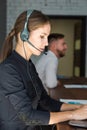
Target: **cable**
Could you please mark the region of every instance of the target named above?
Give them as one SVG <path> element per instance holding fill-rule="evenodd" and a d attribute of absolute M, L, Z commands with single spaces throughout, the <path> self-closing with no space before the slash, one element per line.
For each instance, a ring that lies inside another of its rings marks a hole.
<path fill-rule="evenodd" d="M 27 73 L 30 79 L 35 90 L 35 92 L 38 98 L 38 94 L 36 88 L 33 83 L 32 78 L 29 71 L 29 63 L 27 59 L 27 56 L 24 44 L 24 43 L 23 41 L 23 46 L 26 59 L 27 63 Z"/>
<path fill-rule="evenodd" d="M 52 130 L 56 130 L 54 129 L 56 125 L 55 124 L 52 126 Z"/>

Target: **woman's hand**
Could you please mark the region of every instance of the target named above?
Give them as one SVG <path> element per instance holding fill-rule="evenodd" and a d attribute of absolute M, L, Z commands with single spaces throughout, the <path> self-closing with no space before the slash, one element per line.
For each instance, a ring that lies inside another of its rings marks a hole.
<path fill-rule="evenodd" d="M 87 119 L 87 105 L 84 105 L 80 106 L 80 108 L 73 111 L 72 114 L 72 119 L 76 120 L 80 120 Z"/>
<path fill-rule="evenodd" d="M 66 121 L 71 120 L 82 120 L 87 119 L 87 105 L 80 105 L 79 108 L 77 108 L 73 110 L 68 111 L 56 112 L 52 112 L 50 113 L 50 117 L 49 124 L 56 124 L 57 123 Z"/>
<path fill-rule="evenodd" d="M 68 111 L 77 109 L 81 107 L 82 106 L 84 105 L 76 104 L 71 104 L 63 103 L 61 107 L 61 111 Z"/>

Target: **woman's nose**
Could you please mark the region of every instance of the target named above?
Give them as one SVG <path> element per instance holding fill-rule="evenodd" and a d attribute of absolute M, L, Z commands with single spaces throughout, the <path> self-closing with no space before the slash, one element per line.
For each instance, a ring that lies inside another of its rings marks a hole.
<path fill-rule="evenodd" d="M 48 46 L 48 39 L 46 39 L 45 42 L 45 46 Z"/>

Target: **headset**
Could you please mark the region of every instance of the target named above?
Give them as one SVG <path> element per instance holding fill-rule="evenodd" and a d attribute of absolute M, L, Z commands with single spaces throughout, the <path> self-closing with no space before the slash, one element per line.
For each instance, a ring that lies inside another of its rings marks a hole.
<path fill-rule="evenodd" d="M 29 37 L 28 24 L 29 17 L 30 17 L 33 11 L 34 10 L 27 10 L 27 14 L 25 24 L 24 23 L 24 28 L 20 35 L 21 40 L 24 42 L 24 41 L 28 41 Z"/>
<path fill-rule="evenodd" d="M 24 26 L 24 28 L 20 35 L 21 40 L 24 42 L 25 42 L 25 41 L 29 43 L 27 44 L 29 44 L 37 50 L 41 52 L 41 53 L 43 52 L 39 49 L 28 40 L 29 38 L 28 24 L 28 22 L 29 18 L 34 10 L 28 10 L 27 13 L 26 20 Z M 47 55 L 46 51 L 44 51 L 44 54 Z"/>

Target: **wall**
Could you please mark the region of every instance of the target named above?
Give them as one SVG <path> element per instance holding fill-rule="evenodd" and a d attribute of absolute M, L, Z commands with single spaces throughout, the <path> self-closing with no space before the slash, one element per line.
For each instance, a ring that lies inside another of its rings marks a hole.
<path fill-rule="evenodd" d="M 25 0 L 27 1 L 23 0 L 7 0 L 7 32 L 11 29 L 13 24 L 15 21 L 15 19 L 20 13 L 21 12 L 28 9 L 37 9 L 42 11 L 47 14 L 52 15 L 87 15 L 87 0 Z"/>
<path fill-rule="evenodd" d="M 57 19 L 59 20 L 55 19 L 57 20 L 51 20 L 52 24 L 52 32 L 64 33 L 63 34 L 65 35 L 65 39 L 68 47 L 65 57 L 61 58 L 59 61 L 59 65 L 58 74 L 61 74 L 67 76 L 72 76 L 73 74 L 73 68 L 72 70 L 73 66 L 73 51 L 74 47 L 73 49 L 74 45 L 74 26 L 77 21 L 78 20 L 71 20 L 73 19 L 69 20 L 65 20 L 63 19 L 61 20 Z"/>
<path fill-rule="evenodd" d="M 6 35 L 6 0 L 2 1 L 0 1 L 0 50 L 2 46 L 2 44 L 4 41 L 4 39 Z M 3 8 L 2 9 L 2 7 L 3 7 Z"/>
<path fill-rule="evenodd" d="M 85 75 L 87 78 L 87 16 L 86 19 L 86 60 L 85 58 L 86 62 L 85 69 L 86 67 Z"/>
<path fill-rule="evenodd" d="M 72 20 L 68 20 L 62 19 L 63 20 L 55 19 L 51 19 L 52 29 L 51 33 L 52 32 L 63 33 L 65 36 L 65 40 L 67 44 L 68 48 L 65 56 L 59 60 L 58 74 L 66 76 L 72 76 L 73 74 L 73 68 L 72 70 L 73 66 L 73 55 L 74 57 L 73 53 L 74 47 L 73 49 L 74 45 L 74 27 L 75 23 L 79 21 L 80 20 L 74 20 L 70 19 Z M 40 57 L 33 56 L 32 59 L 34 63 L 36 63 Z"/>

